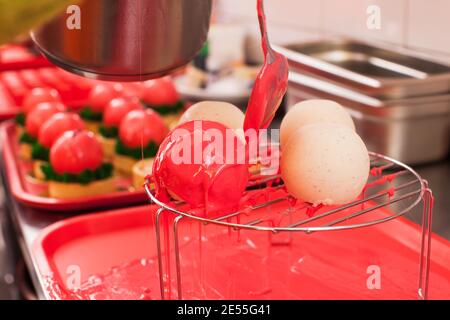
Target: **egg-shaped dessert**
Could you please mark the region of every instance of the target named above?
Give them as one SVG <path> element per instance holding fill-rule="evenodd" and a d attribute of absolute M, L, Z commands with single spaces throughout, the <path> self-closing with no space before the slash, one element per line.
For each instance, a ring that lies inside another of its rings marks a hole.
<path fill-rule="evenodd" d="M 245 115 L 239 108 L 232 104 L 226 102 L 212 101 L 203 101 L 195 104 L 190 107 L 184 112 L 179 121 L 179 124 L 194 120 L 207 120 L 221 123 L 229 128 L 233 129 L 244 142 L 243 126 Z"/>
<path fill-rule="evenodd" d="M 358 197 L 366 183 L 369 174 L 370 164 L 368 152 L 364 143 L 358 135 L 351 129 L 344 125 L 329 123 L 317 123 L 304 126 L 292 133 L 283 148 L 281 159 L 281 174 L 289 193 L 298 199 L 314 204 L 335 205 L 344 204 L 352 201 Z"/>
<path fill-rule="evenodd" d="M 288 139 L 291 133 L 295 132 L 298 129 L 306 125 L 320 122 L 341 124 L 353 130 L 356 128 L 351 117 L 345 109 L 339 104 L 331 100 L 315 99 L 311 100 L 306 100 L 298 103 L 291 107 L 283 119 L 280 126 L 280 140 L 282 147 Z"/>

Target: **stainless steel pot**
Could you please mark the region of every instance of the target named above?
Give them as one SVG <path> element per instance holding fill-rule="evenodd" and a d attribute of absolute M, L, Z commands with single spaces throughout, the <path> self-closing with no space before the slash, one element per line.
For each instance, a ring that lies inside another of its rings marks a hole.
<path fill-rule="evenodd" d="M 78 3 L 80 23 L 78 30 L 76 22 L 77 7 L 71 7 L 65 12 L 38 30 L 32 31 L 31 35 L 35 43 L 50 61 L 67 70 L 87 77 L 106 80 L 135 81 L 158 77 L 168 73 L 189 62 L 201 48 L 207 37 L 212 4 L 212 0 L 89 0 Z"/>

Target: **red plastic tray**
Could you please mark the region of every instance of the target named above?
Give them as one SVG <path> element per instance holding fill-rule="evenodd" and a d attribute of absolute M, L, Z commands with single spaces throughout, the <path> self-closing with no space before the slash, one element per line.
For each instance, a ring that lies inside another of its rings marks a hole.
<path fill-rule="evenodd" d="M 400 299 L 417 299 L 420 232 L 418 226 L 402 218 L 388 222 L 370 227 L 343 231 L 319 232 L 311 234 L 293 233 L 291 245 L 277 245 L 269 241 L 268 233 L 251 230 L 234 231 L 221 226 L 201 225 L 191 220 L 180 223 L 180 253 L 183 299 Z M 38 236 L 33 246 L 33 256 L 46 296 L 51 299 L 160 299 L 154 224 L 155 205 L 144 206 L 80 216 L 59 222 L 47 228 Z M 433 234 L 429 294 L 430 299 L 450 299 L 450 242 Z M 378 266 L 380 273 L 380 289 L 367 289 L 368 266 Z M 170 298 L 176 297 L 175 272 L 171 258 L 172 269 L 170 278 L 174 288 Z M 286 239 L 286 234 L 280 234 L 280 244 Z M 380 210 L 379 215 L 387 214 Z"/>
<path fill-rule="evenodd" d="M 148 199 L 144 191 L 120 191 L 108 194 L 96 196 L 65 200 L 52 198 L 40 195 L 45 188 L 45 184 L 33 182 L 27 176 L 27 172 L 31 171 L 30 164 L 18 159 L 18 146 L 15 131 L 15 122 L 9 121 L 2 124 L 0 130 L 0 136 L 2 141 L 5 170 L 8 180 L 10 190 L 13 196 L 19 201 L 30 206 L 51 211 L 70 211 L 91 210 L 97 208 L 107 208 L 142 203 Z M 131 181 L 118 181 L 119 184 L 129 184 Z"/>
<path fill-rule="evenodd" d="M 35 68 L 39 67 L 50 66 L 51 64 L 45 57 L 40 54 L 33 52 L 31 48 L 26 46 L 18 45 L 6 45 L 0 47 L 0 71 L 11 70 L 15 70 L 29 68 Z"/>

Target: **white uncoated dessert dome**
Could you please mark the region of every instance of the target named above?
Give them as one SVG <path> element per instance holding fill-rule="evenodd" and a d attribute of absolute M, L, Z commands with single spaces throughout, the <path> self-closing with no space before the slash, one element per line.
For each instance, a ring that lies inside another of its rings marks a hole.
<path fill-rule="evenodd" d="M 283 119 L 280 128 L 280 139 L 281 145 L 285 144 L 291 134 L 301 127 L 306 125 L 320 122 L 341 124 L 355 131 L 355 127 L 351 117 L 345 109 L 339 104 L 330 100 L 314 99 L 312 100 L 307 100 L 296 104 L 291 108 Z"/>
<path fill-rule="evenodd" d="M 315 204 L 323 204 L 328 205 L 348 203 L 356 199 L 361 192 L 367 181 L 370 168 L 370 161 L 367 149 L 364 143 L 355 131 L 344 125 L 329 123 L 317 123 L 304 126 L 292 133 L 283 148 L 281 159 L 281 174 L 289 193 L 298 199 Z"/>

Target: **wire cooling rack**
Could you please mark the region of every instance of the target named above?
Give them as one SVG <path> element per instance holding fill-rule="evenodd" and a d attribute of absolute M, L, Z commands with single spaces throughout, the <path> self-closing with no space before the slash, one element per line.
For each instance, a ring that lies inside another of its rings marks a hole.
<path fill-rule="evenodd" d="M 367 227 L 386 222 L 408 213 L 421 202 L 423 203 L 421 241 L 419 268 L 418 297 L 422 300 L 427 298 L 431 242 L 432 209 L 433 197 L 426 180 L 422 179 L 412 168 L 400 162 L 380 154 L 370 152 L 371 163 L 370 178 L 363 191 L 362 195 L 356 200 L 345 205 L 330 207 L 313 206 L 307 203 L 297 201 L 291 196 L 285 192 L 276 192 L 285 188 L 280 176 L 263 176 L 250 182 L 244 198 L 248 195 L 258 195 L 257 189 L 272 196 L 268 197 L 257 197 L 263 199 L 246 205 L 238 210 L 224 215 L 208 218 L 183 209 L 183 203 L 177 202 L 164 203 L 156 198 L 149 183 L 145 184 L 145 189 L 151 201 L 160 207 L 156 214 L 156 234 L 161 292 L 161 298 L 165 299 L 163 257 L 161 239 L 161 217 L 163 213 L 169 212 L 175 215 L 173 223 L 175 264 L 177 279 L 178 298 L 182 300 L 182 283 L 180 267 L 180 249 L 178 231 L 180 221 L 184 219 L 191 219 L 202 223 L 206 225 L 211 224 L 230 227 L 235 230 L 244 229 L 274 234 L 283 233 L 302 232 L 306 233 L 332 231 Z M 274 216 L 281 214 L 277 211 L 268 209 L 283 202 L 288 202 L 287 209 L 282 213 L 290 218 L 282 220 L 287 222 L 275 222 Z M 386 214 L 381 217 L 374 214 L 378 210 L 382 210 Z"/>

